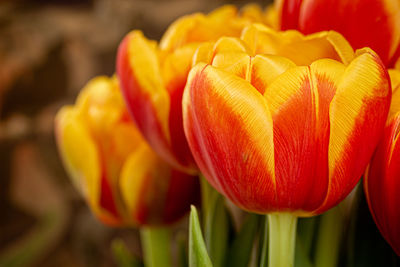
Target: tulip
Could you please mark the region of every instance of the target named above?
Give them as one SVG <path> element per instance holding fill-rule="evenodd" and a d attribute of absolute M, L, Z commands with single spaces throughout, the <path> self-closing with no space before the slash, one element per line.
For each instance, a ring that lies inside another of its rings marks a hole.
<path fill-rule="evenodd" d="M 240 36 L 242 29 L 252 21 L 266 19 L 266 15 L 256 6 L 246 6 L 239 15 L 237 9 L 231 6 L 225 6 L 207 15 L 197 14 L 182 17 L 171 25 L 164 35 L 159 44 L 153 41 L 146 39 L 140 31 L 134 31 L 128 34 L 121 43 L 118 51 L 117 62 L 117 73 L 120 80 L 122 91 L 133 119 L 137 126 L 152 148 L 165 160 L 177 168 L 188 173 L 195 173 L 197 169 L 184 135 L 182 120 L 181 100 L 188 73 L 191 67 L 193 55 L 200 43 L 204 42 L 215 41 L 222 36 Z"/>
<path fill-rule="evenodd" d="M 364 180 L 364 188 L 369 207 L 374 220 L 380 231 L 383 236 L 391 246 L 398 256 L 400 256 L 400 214 L 398 208 L 400 204 L 400 197 L 398 193 L 400 189 L 400 143 L 398 143 L 400 127 L 400 71 L 392 70 L 389 71 L 392 81 L 393 99 L 390 110 L 390 114 L 382 138 L 372 159 Z"/>
<path fill-rule="evenodd" d="M 243 209 L 260 213 L 289 211 L 305 217 L 318 214 L 334 206 L 351 191 L 363 173 L 381 134 L 388 112 L 391 96 L 387 72 L 376 54 L 369 50 L 362 50 L 348 66 L 330 59 L 317 60 L 309 66 L 298 66 L 287 58 L 269 55 L 250 56 L 244 52 L 233 55 L 225 52 L 215 54 L 211 65 L 197 64 L 190 72 L 183 101 L 185 132 L 192 152 L 201 171 L 215 188 Z"/>
<path fill-rule="evenodd" d="M 55 125 L 56 139 L 63 162 L 74 184 L 83 195 L 95 215 L 105 224 L 116 226 L 162 225 L 172 223 L 184 215 L 199 196 L 199 186 L 197 177 L 191 176 L 172 168 L 156 154 L 152 150 L 143 139 L 128 115 L 116 78 L 98 77 L 89 82 L 79 95 L 75 105 L 63 107 L 56 116 Z"/>
<path fill-rule="evenodd" d="M 388 65 L 393 65 L 396 60 L 400 55 L 400 1 L 396 0 L 300 0 L 276 0 L 276 6 L 278 11 L 281 29 L 285 30 L 290 29 L 297 29 L 307 34 L 324 30 L 334 30 L 339 32 L 346 37 L 355 49 L 366 47 L 370 47 L 378 53 L 384 63 Z"/>
<path fill-rule="evenodd" d="M 378 56 L 369 49 L 360 50 L 348 65 L 326 58 L 315 61 L 307 66 L 298 66 L 287 58 L 274 55 L 252 55 L 240 50 L 243 45 L 239 40 L 225 39 L 220 46 L 216 45 L 209 64 L 199 63 L 190 71 L 183 98 L 183 114 L 185 134 L 194 157 L 201 171 L 212 186 L 238 206 L 248 211 L 264 214 L 268 213 L 270 266 L 293 266 L 294 238 L 297 217 L 320 214 L 342 201 L 358 182 L 370 159 L 383 129 L 390 105 L 391 93 L 387 71 Z M 207 59 L 206 53 L 199 51 Z"/>

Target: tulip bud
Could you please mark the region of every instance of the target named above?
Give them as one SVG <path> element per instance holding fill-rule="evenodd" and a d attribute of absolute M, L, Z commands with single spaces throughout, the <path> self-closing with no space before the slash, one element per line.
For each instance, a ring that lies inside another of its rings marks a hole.
<path fill-rule="evenodd" d="M 199 62 L 190 72 L 183 98 L 183 114 L 185 134 L 197 164 L 211 185 L 241 208 L 257 213 L 290 212 L 298 216 L 310 216 L 324 212 L 345 198 L 358 182 L 368 163 L 382 132 L 390 104 L 391 94 L 387 71 L 377 55 L 369 49 L 358 51 L 355 58 L 346 65 L 332 59 L 319 59 L 306 66 L 298 66 L 288 58 L 275 55 L 249 55 L 239 40 L 226 39 L 216 44 L 208 65 Z M 294 45 L 290 48 L 301 53 L 306 53 Z"/>
<path fill-rule="evenodd" d="M 56 139 L 63 162 L 74 184 L 83 195 L 93 212 L 100 220 L 107 224 L 116 226 L 123 225 L 154 225 L 170 223 L 178 219 L 188 211 L 191 204 L 197 200 L 199 192 L 199 186 L 197 177 L 187 175 L 172 168 L 152 151 L 129 118 L 116 78 L 98 77 L 89 82 L 79 95 L 75 105 L 63 107 L 57 114 L 55 124 Z"/>
<path fill-rule="evenodd" d="M 370 210 L 377 226 L 383 236 L 392 247 L 399 257 L 400 255 L 400 214 L 398 208 L 400 204 L 400 197 L 399 193 L 400 187 L 400 144 L 399 140 L 400 122 L 400 71 L 394 70 L 390 70 L 390 74 L 392 82 L 393 98 L 390 110 L 390 114 L 382 137 L 365 176 L 364 183 L 365 194 L 369 205 Z"/>
<path fill-rule="evenodd" d="M 225 6 L 207 15 L 199 13 L 183 17 L 172 24 L 162 38 L 159 45 L 145 38 L 140 31 L 133 31 L 126 36 L 120 45 L 117 58 L 117 73 L 120 80 L 122 91 L 133 119 L 139 129 L 154 150 L 165 160 L 177 168 L 188 173 L 195 173 L 197 169 L 185 138 L 182 123 L 182 109 L 181 104 L 183 90 L 185 86 L 187 75 L 191 67 L 193 55 L 200 43 L 217 40 L 220 36 L 239 36 L 244 27 L 254 20 L 263 19 L 264 15 L 257 6 L 249 6 L 238 14 L 238 10 L 232 6 Z"/>
<path fill-rule="evenodd" d="M 293 29 L 297 29 L 306 34 L 317 32 L 324 30 L 334 30 L 342 33 L 355 49 L 366 47 L 370 47 L 376 51 L 386 65 L 392 66 L 396 60 L 400 55 L 400 1 L 395 0 L 309 0 L 277 0 L 276 5 L 279 16 L 280 24 L 282 30 Z"/>

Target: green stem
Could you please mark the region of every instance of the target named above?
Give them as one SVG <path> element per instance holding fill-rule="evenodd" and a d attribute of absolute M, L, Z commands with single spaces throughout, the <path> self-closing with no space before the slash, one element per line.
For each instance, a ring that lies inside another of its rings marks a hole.
<path fill-rule="evenodd" d="M 168 267 L 172 266 L 171 258 L 170 243 L 170 234 L 168 228 L 160 227 L 143 227 L 140 231 L 141 235 L 141 239 L 144 257 L 145 267 Z"/>
<path fill-rule="evenodd" d="M 295 246 L 296 232 L 297 221 L 297 217 L 291 213 L 272 213 L 267 215 L 268 217 L 269 230 L 268 232 L 269 244 L 268 249 L 269 267 L 294 267 Z"/>

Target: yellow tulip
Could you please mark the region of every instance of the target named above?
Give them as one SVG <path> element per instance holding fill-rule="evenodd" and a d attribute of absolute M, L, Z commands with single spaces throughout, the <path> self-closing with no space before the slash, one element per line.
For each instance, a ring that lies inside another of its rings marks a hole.
<path fill-rule="evenodd" d="M 168 164 L 155 154 L 143 139 L 128 115 L 116 78 L 98 77 L 89 82 L 79 95 L 74 106 L 63 107 L 57 114 L 55 124 L 56 138 L 59 150 L 65 166 L 74 184 L 82 194 L 96 216 L 105 223 L 111 225 L 154 225 L 170 223 L 181 217 L 189 210 L 189 206 L 197 200 L 199 187 L 197 177 L 188 175 L 171 168 Z"/>

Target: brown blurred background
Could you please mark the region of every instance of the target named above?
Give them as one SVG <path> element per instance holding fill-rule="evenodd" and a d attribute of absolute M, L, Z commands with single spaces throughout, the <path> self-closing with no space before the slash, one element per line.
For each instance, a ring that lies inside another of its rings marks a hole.
<path fill-rule="evenodd" d="M 53 134 L 53 117 L 61 106 L 73 102 L 78 92 L 90 78 L 102 74 L 113 75 L 115 55 L 118 43 L 127 32 L 135 28 L 142 29 L 149 38 L 158 39 L 172 21 L 181 15 L 198 11 L 207 12 L 220 5 L 230 3 L 242 6 L 250 1 L 194 0 L 54 0 L 9 1 L 0 0 L 0 215 L 0 266 L 115 266 L 110 250 L 111 241 L 117 237 L 122 238 L 133 252 L 140 257 L 139 237 L 136 230 L 111 229 L 97 222 L 69 181 L 58 157 Z M 269 0 L 257 1 L 265 6 Z"/>

